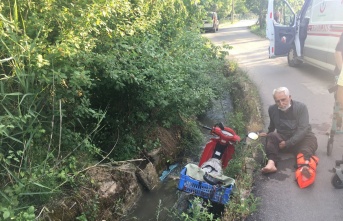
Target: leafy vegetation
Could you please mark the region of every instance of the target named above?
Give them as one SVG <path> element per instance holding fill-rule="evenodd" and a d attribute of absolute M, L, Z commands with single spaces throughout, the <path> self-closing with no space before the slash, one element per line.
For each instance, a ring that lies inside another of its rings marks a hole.
<path fill-rule="evenodd" d="M 223 220 L 242 220 L 256 210 L 260 199 L 250 193 L 253 183 L 252 171 L 261 166 L 254 160 L 256 154 L 264 149 L 260 141 L 248 142 L 250 143 L 242 142 L 236 144 L 234 157 L 230 162 L 225 172 L 226 175 L 232 177 L 236 180 L 236 188 L 229 204 L 227 205 L 225 214 L 223 216 Z M 228 115 L 228 122 L 240 135 L 243 140 L 248 132 L 258 132 L 263 128 L 262 115 L 261 117 L 260 104 L 261 104 L 257 89 L 253 82 L 248 78 L 247 73 L 237 67 L 238 66 L 234 63 L 230 65 L 231 74 L 229 78 L 230 86 L 229 86 L 233 104 L 234 106 L 234 112 Z"/>
<path fill-rule="evenodd" d="M 182 220 L 187 221 L 220 221 L 220 218 L 215 218 L 214 214 L 209 212 L 212 206 L 209 202 L 205 202 L 202 198 L 196 197 L 192 200 L 191 201 L 191 208 L 189 208 L 189 213 L 182 213 L 181 218 Z"/>
<path fill-rule="evenodd" d="M 216 11 L 220 20 L 221 23 L 226 20 L 231 20 L 229 21 L 234 22 L 237 17 L 241 17 L 245 19 L 246 15 L 251 15 L 251 11 L 247 6 L 246 0 L 200 0 L 200 5 L 202 5 L 206 11 Z M 258 4 L 258 1 L 254 3 Z M 258 14 L 258 13 L 253 12 L 253 13 Z"/>
<path fill-rule="evenodd" d="M 184 138 L 183 145 L 199 140 L 199 135 L 193 132 L 195 116 L 203 113 L 211 104 L 212 98 L 219 97 L 223 88 L 231 87 L 224 76 L 232 64 L 228 68 L 225 59 L 229 46 L 222 48 L 215 46 L 199 35 L 198 25 L 204 13 L 209 10 L 217 10 L 220 18 L 226 18 L 232 13 L 247 13 L 249 8 L 242 0 L 234 1 L 236 10 L 232 11 L 232 0 L 215 0 L 207 1 L 185 0 L 146 1 L 132 0 L 40 0 L 9 0 L 0 2 L 0 196 L 0 219 L 31 220 L 38 219 L 45 203 L 65 194 L 66 190 L 77 188 L 83 180 L 83 172 L 90 166 L 106 161 L 126 160 L 139 156 L 142 152 L 159 147 L 159 142 L 151 133 L 158 125 L 167 128 L 180 127 Z M 84 220 L 95 218 L 87 211 L 81 211 L 77 219 Z M 88 211 L 97 211 L 97 203 Z"/>
<path fill-rule="evenodd" d="M 124 160 L 136 157 L 151 145 L 158 146 L 158 140 L 150 139 L 149 130 L 157 126 L 170 127 L 183 127 L 197 115 L 202 113 L 209 107 L 211 98 L 218 96 L 218 85 L 223 81 L 226 68 L 225 57 L 227 50 L 215 46 L 200 36 L 197 26 L 203 12 L 192 0 L 169 0 L 156 3 L 152 1 L 121 0 L 111 1 L 76 0 L 71 2 L 67 0 L 52 1 L 12 0 L 0 2 L 0 147 L 0 192 L 1 196 L 0 209 L 1 219 L 34 220 L 40 213 L 44 204 L 58 195 L 62 195 L 66 189 L 77 188 L 85 170 L 91 165 L 110 160 Z M 88 214 L 84 211 L 77 219 L 84 220 Z"/>
<path fill-rule="evenodd" d="M 251 32 L 263 38 L 266 38 L 266 32 L 265 28 L 261 29 L 260 26 L 255 24 L 256 25 L 251 26 L 250 29 Z"/>

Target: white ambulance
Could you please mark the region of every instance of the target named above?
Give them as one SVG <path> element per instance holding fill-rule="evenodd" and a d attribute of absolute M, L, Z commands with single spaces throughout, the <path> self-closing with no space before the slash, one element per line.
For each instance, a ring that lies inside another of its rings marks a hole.
<path fill-rule="evenodd" d="M 335 67 L 335 59 L 334 55 L 336 46 L 343 31 L 343 0 L 305 0 L 301 10 L 296 14 L 286 0 L 268 0 L 268 8 L 266 20 L 267 24 L 266 33 L 267 38 L 270 40 L 269 57 L 288 56 L 288 64 L 293 67 L 305 62 L 325 70 L 334 71 Z"/>

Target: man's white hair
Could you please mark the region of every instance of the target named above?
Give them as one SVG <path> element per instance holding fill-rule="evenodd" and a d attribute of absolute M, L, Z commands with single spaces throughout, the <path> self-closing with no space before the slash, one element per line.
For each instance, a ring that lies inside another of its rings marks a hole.
<path fill-rule="evenodd" d="M 289 88 L 284 87 L 281 87 L 277 88 L 273 90 L 273 95 L 274 97 L 276 93 L 284 92 L 286 96 L 289 96 L 290 94 L 289 90 L 287 89 Z"/>

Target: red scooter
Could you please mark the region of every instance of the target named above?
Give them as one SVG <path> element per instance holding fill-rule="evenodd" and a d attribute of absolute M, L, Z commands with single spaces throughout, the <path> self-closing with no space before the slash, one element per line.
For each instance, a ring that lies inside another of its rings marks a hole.
<path fill-rule="evenodd" d="M 232 159 L 235 149 L 234 144 L 242 139 L 235 132 L 232 128 L 226 127 L 221 123 L 217 123 L 213 128 L 206 127 L 208 126 L 203 126 L 203 128 L 210 130 L 212 135 L 214 135 L 206 145 L 202 153 L 198 166 L 203 169 L 208 173 L 212 173 L 212 170 L 209 171 L 208 169 L 215 169 L 212 163 L 208 163 L 217 161 L 212 159 L 216 159 L 221 161 L 220 171 L 224 169 L 228 166 L 229 161 Z"/>
<path fill-rule="evenodd" d="M 223 175 L 223 171 L 228 165 L 233 156 L 235 149 L 234 144 L 240 141 L 241 139 L 232 128 L 226 127 L 221 123 L 218 123 L 211 128 L 203 125 L 203 128 L 210 130 L 212 135 L 214 135 L 206 145 L 204 149 L 198 165 L 192 164 L 187 164 L 182 170 L 180 176 L 180 180 L 177 188 L 182 191 L 220 204 L 224 204 L 228 203 L 230 194 L 235 183 L 235 179 Z M 255 140 L 259 137 L 257 134 L 252 132 L 246 136 Z"/>

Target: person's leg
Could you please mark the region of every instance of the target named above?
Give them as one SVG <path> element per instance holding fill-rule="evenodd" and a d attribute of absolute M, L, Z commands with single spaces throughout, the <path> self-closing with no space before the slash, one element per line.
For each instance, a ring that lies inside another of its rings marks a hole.
<path fill-rule="evenodd" d="M 277 171 L 276 162 L 274 160 L 268 159 L 268 161 L 265 167 L 262 168 L 261 172 L 266 174 L 267 173 L 272 173 Z"/>
<path fill-rule="evenodd" d="M 267 165 L 266 166 L 262 168 L 262 173 L 269 173 L 276 172 L 277 170 L 276 165 L 277 159 L 279 152 L 279 143 L 283 140 L 281 136 L 275 132 L 272 132 L 267 135 L 266 143 L 265 147 L 265 151 L 268 159 Z"/>
<path fill-rule="evenodd" d="M 310 160 L 311 156 L 313 156 L 318 147 L 317 139 L 315 135 L 312 133 L 308 135 L 307 134 L 303 141 L 299 143 L 298 148 L 298 153 L 302 153 L 304 156 L 305 160 Z"/>
<path fill-rule="evenodd" d="M 305 163 L 305 164 L 309 164 L 310 160 L 310 159 L 315 153 L 315 152 L 317 149 L 318 148 L 317 139 L 314 134 L 309 134 L 311 135 L 307 135 L 304 139 L 299 145 L 298 153 L 302 153 L 304 157 Z M 307 166 L 303 166 L 301 169 L 301 173 L 307 178 L 309 178 L 311 175 L 309 171 L 309 167 Z"/>
<path fill-rule="evenodd" d="M 340 106 L 340 109 L 343 109 L 343 86 L 339 85 L 337 85 L 336 99 Z"/>

